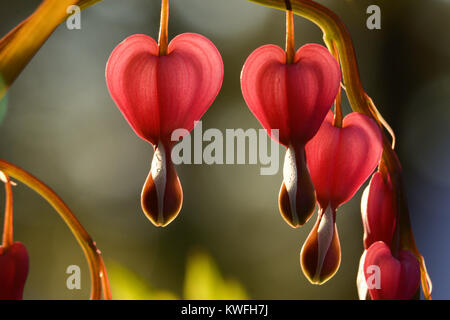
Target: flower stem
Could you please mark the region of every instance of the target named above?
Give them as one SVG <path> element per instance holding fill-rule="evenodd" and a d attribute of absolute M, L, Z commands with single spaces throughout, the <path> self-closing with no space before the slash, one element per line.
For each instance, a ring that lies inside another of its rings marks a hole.
<path fill-rule="evenodd" d="M 288 9 L 286 11 L 286 64 L 293 64 L 295 59 L 295 42 L 294 23 L 294 16 L 292 10 Z"/>
<path fill-rule="evenodd" d="M 6 201 L 5 208 L 4 225 L 2 243 L 3 248 L 7 248 L 13 244 L 13 196 L 11 182 L 9 176 L 0 171 L 0 180 L 5 183 L 5 195 Z"/>
<path fill-rule="evenodd" d="M 100 300 L 102 293 L 102 274 L 107 283 L 106 270 L 100 252 L 97 248 L 95 243 L 69 208 L 57 194 L 42 182 L 32 175 L 24 170 L 6 161 L 0 159 L 0 170 L 4 172 L 8 175 L 20 181 L 32 189 L 47 201 L 59 214 L 68 226 L 81 246 L 87 259 L 91 274 L 91 300 Z M 105 298 L 110 297 L 110 293 L 105 291 Z M 104 289 L 108 289 L 105 284 Z"/>
<path fill-rule="evenodd" d="M 169 0 L 162 0 L 161 5 L 161 14 L 160 27 L 158 43 L 159 45 L 159 56 L 163 56 L 168 54 L 168 32 L 169 10 Z"/>
<path fill-rule="evenodd" d="M 339 87 L 335 102 L 335 110 L 333 122 L 333 126 L 340 128 L 342 128 L 343 117 L 341 105 L 341 86 L 339 86 Z M 340 68 L 339 55 L 335 42 L 333 42 L 330 49 L 332 54 L 335 58 Z"/>
<path fill-rule="evenodd" d="M 333 50 L 333 43 L 335 43 L 339 56 L 342 71 L 342 75 L 346 89 L 346 93 L 350 104 L 353 110 L 364 114 L 375 120 L 382 130 L 383 120 L 378 116 L 380 114 L 370 98 L 363 89 L 357 64 L 353 43 L 350 35 L 347 29 L 341 20 L 334 12 L 320 4 L 312 0 L 290 0 L 293 12 L 313 22 L 322 30 L 324 41 L 330 50 Z M 382 158 L 385 163 L 392 181 L 394 191 L 396 196 L 397 202 L 398 221 L 400 225 L 400 249 L 413 251 L 421 265 L 422 281 L 422 288 L 426 299 L 431 299 L 431 282 L 426 271 L 424 260 L 417 248 L 412 231 L 407 203 L 402 180 L 402 169 L 399 161 L 391 143 L 383 132 L 383 154 Z M 250 0 L 250 1 L 285 11 L 285 0 Z M 393 135 L 393 143 L 396 139 Z"/>

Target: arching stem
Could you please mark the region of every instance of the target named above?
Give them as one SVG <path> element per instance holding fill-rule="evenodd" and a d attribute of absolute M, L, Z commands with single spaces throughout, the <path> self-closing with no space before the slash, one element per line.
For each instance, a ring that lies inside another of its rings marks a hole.
<path fill-rule="evenodd" d="M 102 295 L 102 277 L 104 280 L 104 289 L 109 290 L 107 283 L 106 270 L 100 252 L 97 248 L 95 243 L 69 208 L 57 194 L 37 178 L 24 170 L 6 161 L 0 159 L 0 170 L 28 186 L 42 197 L 56 210 L 72 232 L 82 248 L 87 259 L 91 274 L 91 300 L 100 300 Z M 111 296 L 109 292 L 105 292 L 105 299 Z"/>
<path fill-rule="evenodd" d="M 160 22 L 159 41 L 158 40 L 159 48 L 159 56 L 163 56 L 168 54 L 168 32 L 169 10 L 169 0 L 162 0 L 161 7 L 161 18 Z"/>
<path fill-rule="evenodd" d="M 13 196 L 11 182 L 9 176 L 0 171 L 0 181 L 4 182 L 5 186 L 5 196 L 6 202 L 5 206 L 4 225 L 3 232 L 2 245 L 5 249 L 13 244 Z"/>
<path fill-rule="evenodd" d="M 333 51 L 333 43 L 335 43 L 339 56 L 346 93 L 350 104 L 354 111 L 365 114 L 375 120 L 382 130 L 382 121 L 378 115 L 380 114 L 370 98 L 363 89 L 357 64 L 355 52 L 351 37 L 347 29 L 341 20 L 334 12 L 322 5 L 312 0 L 289 0 L 294 13 L 303 17 L 315 23 L 323 32 L 323 39 L 330 51 Z M 410 250 L 415 254 L 421 266 L 421 272 L 422 288 L 424 293 L 425 299 L 431 299 L 431 282 L 427 273 L 424 260 L 417 247 L 414 238 L 410 222 L 409 211 L 402 179 L 402 168 L 391 143 L 383 132 L 383 158 L 391 178 L 397 204 L 397 210 L 398 214 L 397 219 L 399 223 L 400 233 L 400 248 L 404 250 Z M 285 0 L 250 0 L 250 1 L 275 8 L 281 10 L 285 10 Z"/>

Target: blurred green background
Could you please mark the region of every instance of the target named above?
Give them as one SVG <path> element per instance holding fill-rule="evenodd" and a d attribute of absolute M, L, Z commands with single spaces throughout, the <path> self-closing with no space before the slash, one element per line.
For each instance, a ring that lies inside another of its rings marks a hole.
<path fill-rule="evenodd" d="M 259 176 L 260 165 L 181 165 L 177 167 L 184 191 L 184 205 L 179 217 L 165 229 L 155 228 L 140 211 L 139 195 L 150 166 L 152 147 L 136 137 L 109 96 L 104 79 L 105 64 L 113 48 L 126 37 L 135 33 L 144 33 L 156 38 L 159 26 L 160 0 L 105 0 L 81 13 L 82 30 L 68 30 L 63 23 L 38 53 L 13 85 L 8 95 L 8 109 L 0 128 L 0 157 L 21 166 L 46 182 L 66 201 L 98 244 L 109 267 L 114 297 L 155 297 L 147 292 L 155 287 L 174 297 L 208 297 L 200 293 L 188 295 L 190 282 L 201 284 L 212 273 L 212 282 L 227 288 L 212 297 L 249 297 L 259 299 L 357 299 L 355 280 L 362 247 L 362 227 L 359 208 L 361 192 L 338 211 L 338 225 L 342 248 L 342 264 L 337 274 L 322 287 L 311 285 L 302 274 L 299 265 L 299 251 L 316 218 L 299 230 L 288 227 L 278 213 L 277 198 L 282 178 L 281 170 L 275 176 Z M 450 299 L 449 215 L 450 173 L 450 35 L 450 1 L 438 0 L 327 0 L 319 1 L 334 10 L 348 26 L 354 41 L 364 87 L 397 134 L 399 155 L 404 167 L 413 227 L 419 248 L 426 259 L 434 285 L 434 298 Z M 216 101 L 203 118 L 203 128 L 261 128 L 245 105 L 240 90 L 239 75 L 246 57 L 259 46 L 269 43 L 284 46 L 284 13 L 243 0 L 171 0 L 170 37 L 185 32 L 202 33 L 213 41 L 223 56 L 225 71 L 223 88 Z M 20 184 L 14 189 L 15 223 L 15 239 L 25 243 L 30 253 L 30 272 L 25 291 L 25 299 L 80 299 L 89 297 L 89 272 L 81 250 L 68 229 L 54 211 L 32 191 Z M 4 35 L 33 11 L 40 4 L 38 0 L 1 0 L 0 5 L 0 34 Z M 309 42 L 321 43 L 321 32 L 316 26 L 300 17 L 295 17 L 297 47 Z M 82 272 L 82 290 L 66 289 L 66 267 L 73 264 L 80 265 Z M 366 8 L 372 4 L 380 5 L 382 14 L 382 30 L 366 29 Z M 190 268 L 193 259 L 201 265 Z M 285 152 L 280 149 L 280 164 Z M 4 205 L 3 191 L 0 204 Z"/>

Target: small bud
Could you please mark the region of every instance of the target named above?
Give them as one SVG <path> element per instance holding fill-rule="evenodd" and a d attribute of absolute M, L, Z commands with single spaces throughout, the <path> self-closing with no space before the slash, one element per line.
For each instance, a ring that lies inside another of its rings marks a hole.
<path fill-rule="evenodd" d="M 367 250 L 371 245 L 371 244 L 377 241 L 382 241 L 389 245 L 391 244 L 396 224 L 396 215 L 394 209 L 392 186 L 389 177 L 385 180 L 380 172 L 376 172 L 372 177 L 370 183 L 364 191 L 361 203 L 361 210 L 364 229 L 364 246 Z"/>
<path fill-rule="evenodd" d="M 341 259 L 341 255 L 340 244 L 335 219 L 336 212 L 331 207 L 327 207 L 325 210 L 320 209 L 318 219 L 302 248 L 300 256 L 300 261 L 303 272 L 310 282 L 314 284 L 323 284 L 333 276 L 337 271 L 339 267 Z"/>
<path fill-rule="evenodd" d="M 0 246 L 0 300 L 21 300 L 23 297 L 23 292 L 28 273 L 29 265 L 29 257 L 25 246 L 19 242 L 14 242 L 11 246 L 7 247 Z"/>

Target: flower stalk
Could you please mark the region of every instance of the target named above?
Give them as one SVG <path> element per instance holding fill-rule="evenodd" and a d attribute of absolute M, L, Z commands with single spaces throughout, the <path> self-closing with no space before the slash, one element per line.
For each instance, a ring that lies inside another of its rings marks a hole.
<path fill-rule="evenodd" d="M 36 192 L 50 204 L 58 213 L 70 229 L 82 248 L 89 265 L 91 276 L 91 300 L 101 300 L 103 290 L 105 299 L 110 299 L 111 297 L 105 266 L 100 252 L 95 243 L 67 205 L 63 201 L 54 191 L 34 176 L 22 169 L 6 161 L 0 159 L 0 171 L 2 171 L 8 176 L 10 176 L 20 181 Z"/>

